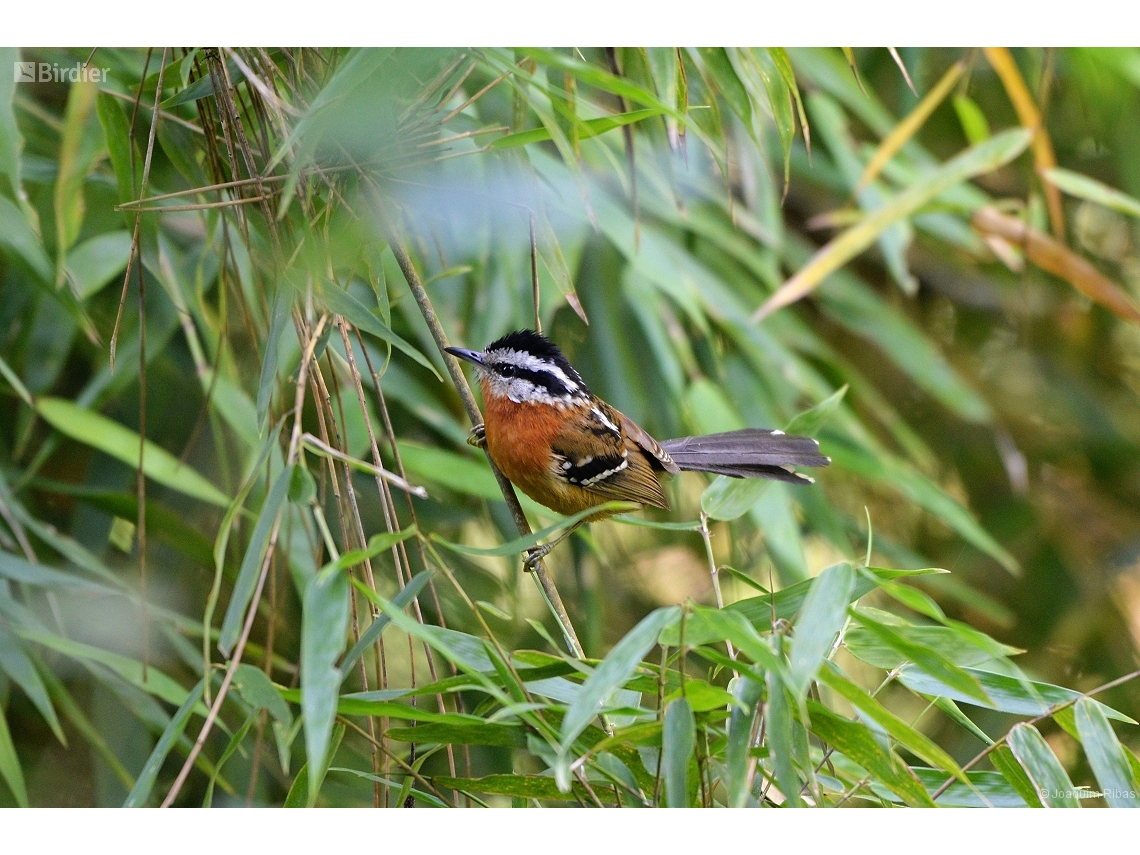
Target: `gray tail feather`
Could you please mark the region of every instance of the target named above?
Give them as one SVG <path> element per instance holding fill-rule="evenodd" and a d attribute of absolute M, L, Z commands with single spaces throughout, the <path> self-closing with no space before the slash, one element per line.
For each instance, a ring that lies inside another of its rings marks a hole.
<path fill-rule="evenodd" d="M 730 432 L 668 440 L 660 443 L 682 470 L 698 471 L 737 477 L 759 477 L 795 483 L 812 483 L 813 479 L 794 470 L 795 465 L 814 467 L 827 466 L 832 460 L 820 454 L 818 442 L 811 438 L 787 435 L 779 431 L 759 429 L 745 429 Z"/>

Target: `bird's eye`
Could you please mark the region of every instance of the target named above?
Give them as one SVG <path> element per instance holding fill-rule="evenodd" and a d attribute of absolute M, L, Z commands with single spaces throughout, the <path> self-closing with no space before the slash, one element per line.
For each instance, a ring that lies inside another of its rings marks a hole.
<path fill-rule="evenodd" d="M 506 377 L 512 377 L 516 376 L 516 371 L 515 366 L 508 364 L 498 366 L 497 370 L 500 375 Z"/>

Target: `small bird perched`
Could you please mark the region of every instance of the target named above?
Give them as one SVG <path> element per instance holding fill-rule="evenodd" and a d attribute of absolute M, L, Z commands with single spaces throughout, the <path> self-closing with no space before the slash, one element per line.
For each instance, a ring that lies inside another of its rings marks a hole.
<path fill-rule="evenodd" d="M 780 430 L 748 429 L 658 442 L 633 421 L 590 392 L 584 381 L 555 344 L 533 330 L 518 330 L 499 339 L 480 351 L 448 346 L 445 351 L 476 366 L 484 400 L 484 423 L 473 430 L 473 441 L 484 446 L 497 468 L 526 495 L 559 513 L 571 515 L 616 499 L 669 508 L 656 473 L 689 470 L 739 477 L 760 477 L 808 485 L 813 479 L 795 471 L 794 465 L 817 467 L 830 464 L 813 438 L 786 435 Z M 529 569 L 575 529 L 576 525 L 552 542 L 531 551 L 525 563 Z M 612 512 L 600 512 L 577 525 L 609 516 Z"/>

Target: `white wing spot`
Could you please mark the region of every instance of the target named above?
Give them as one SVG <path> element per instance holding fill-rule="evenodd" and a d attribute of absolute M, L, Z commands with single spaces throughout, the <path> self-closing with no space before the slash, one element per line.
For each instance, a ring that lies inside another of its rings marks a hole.
<path fill-rule="evenodd" d="M 589 486 L 603 480 L 624 469 L 628 466 L 628 460 L 623 460 L 621 464 L 611 469 L 601 473 L 584 481 L 583 484 Z"/>
<path fill-rule="evenodd" d="M 771 436 L 776 436 L 785 435 L 783 431 L 781 430 L 775 429 L 770 431 Z"/>

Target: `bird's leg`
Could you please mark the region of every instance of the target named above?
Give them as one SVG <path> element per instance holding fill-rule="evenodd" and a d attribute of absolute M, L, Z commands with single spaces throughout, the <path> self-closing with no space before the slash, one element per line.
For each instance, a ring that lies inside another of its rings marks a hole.
<path fill-rule="evenodd" d="M 524 561 L 524 570 L 532 573 L 536 565 L 560 543 L 575 532 L 580 527 L 585 524 L 586 520 L 580 520 L 553 540 L 548 543 L 536 546 L 526 550 L 526 557 Z"/>
<path fill-rule="evenodd" d="M 467 440 L 468 444 L 480 449 L 484 448 L 486 444 L 485 425 L 481 423 L 474 426 L 471 431 Z"/>

